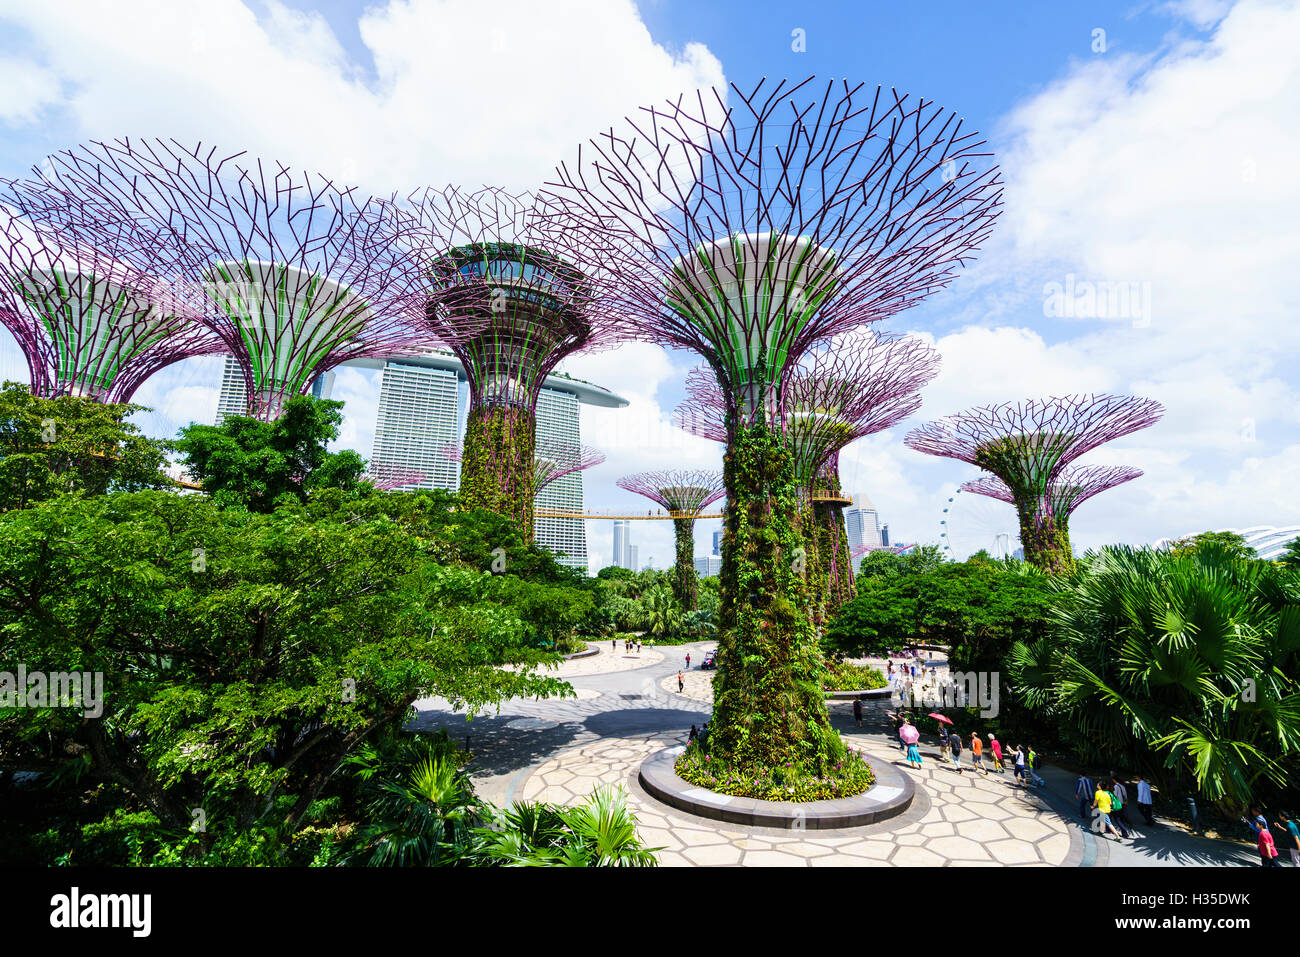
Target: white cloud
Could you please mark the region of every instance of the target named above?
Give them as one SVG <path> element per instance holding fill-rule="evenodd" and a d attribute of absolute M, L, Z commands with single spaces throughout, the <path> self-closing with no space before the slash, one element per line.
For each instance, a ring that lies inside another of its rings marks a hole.
<path fill-rule="evenodd" d="M 54 73 L 29 60 L 9 57 L 0 57 L 0 122 L 13 126 L 24 126 L 34 122 L 46 106 L 56 101 L 59 95 L 59 80 Z"/>
<path fill-rule="evenodd" d="M 978 291 L 989 305 L 982 326 L 967 302 L 960 319 L 978 323 L 939 338 L 944 373 L 926 393 L 925 416 L 941 415 L 972 404 L 1070 392 L 1113 391 L 1152 396 L 1168 407 L 1161 424 L 1091 453 L 1087 461 L 1136 464 L 1149 474 L 1084 505 L 1072 533 L 1081 544 L 1149 541 L 1190 528 L 1295 521 L 1300 509 L 1286 481 L 1269 478 L 1292 463 L 1300 418 L 1300 387 L 1293 358 L 1300 343 L 1300 269 L 1300 182 L 1289 170 L 1300 148 L 1300 126 L 1289 121 L 1300 98 L 1300 4 L 1245 0 L 1228 9 L 1223 4 L 1180 4 L 1176 12 L 1203 28 L 1222 20 L 1205 40 L 1174 37 L 1154 55 L 1104 55 L 1072 64 L 1058 80 L 1011 111 L 994 141 L 1007 182 L 1003 220 L 978 269 Z M 1072 276 L 1078 281 L 1139 283 L 1150 291 L 1149 315 L 1120 320 L 1051 318 L 1038 294 Z M 915 454 L 906 474 L 942 497 L 944 488 L 973 474 L 973 469 Z M 902 490 L 886 487 L 877 497 L 899 496 L 903 535 L 935 527 L 934 504 L 912 511 Z"/>
<path fill-rule="evenodd" d="M 487 11 L 474 0 L 395 0 L 367 9 L 358 22 L 361 39 L 373 58 L 374 79 L 368 77 L 368 64 L 353 62 L 323 18 L 269 2 L 269 15 L 260 19 L 239 0 L 213 0 L 197 5 L 158 0 L 133 0 L 107 5 L 91 0 L 48 0 L 39 4 L 3 2 L 0 15 L 29 35 L 31 52 L 45 63 L 29 77 L 56 77 L 67 92 L 64 105 L 76 138 L 160 135 L 260 155 L 339 176 L 379 193 L 456 182 L 525 188 L 537 185 L 585 138 L 644 104 L 723 81 L 720 63 L 704 46 L 692 43 L 676 55 L 654 42 L 630 0 L 505 0 Z"/>

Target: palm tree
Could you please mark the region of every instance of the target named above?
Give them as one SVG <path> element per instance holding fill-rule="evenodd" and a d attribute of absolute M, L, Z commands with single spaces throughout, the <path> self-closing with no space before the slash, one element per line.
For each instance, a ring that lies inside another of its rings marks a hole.
<path fill-rule="evenodd" d="M 360 828 L 356 848 L 350 857 L 372 866 L 444 866 L 462 863 L 472 841 L 473 829 L 479 822 L 479 807 L 466 776 L 453 757 L 427 755 L 415 764 L 406 780 L 376 779 L 363 768 L 361 774 L 369 780 L 372 797 L 367 806 L 369 822 Z"/>
<path fill-rule="evenodd" d="M 673 634 L 682 630 L 683 618 L 681 606 L 673 595 L 670 588 L 661 584 L 650 589 L 641 597 L 646 630 L 656 636 Z"/>
<path fill-rule="evenodd" d="M 636 818 L 626 807 L 626 795 L 623 788 L 597 787 L 582 806 L 567 808 L 532 802 L 518 802 L 509 811 L 499 812 L 492 826 L 476 830 L 475 855 L 482 863 L 509 866 L 553 866 L 600 867 L 623 866 L 649 867 L 658 865 L 655 853 L 661 848 L 644 848 L 636 832 Z"/>
<path fill-rule="evenodd" d="M 1074 574 L 1053 584 L 1059 596 L 1051 635 L 1034 643 L 1014 645 L 1008 664 L 1012 681 L 1027 704 L 1052 720 L 1086 756 L 1143 770 L 1169 780 L 1193 781 L 1199 793 L 1235 814 L 1262 789 L 1296 787 L 1300 753 L 1300 575 L 1279 566 L 1244 559 L 1227 548 L 1206 544 L 1182 554 L 1112 547 L 1084 558 Z"/>

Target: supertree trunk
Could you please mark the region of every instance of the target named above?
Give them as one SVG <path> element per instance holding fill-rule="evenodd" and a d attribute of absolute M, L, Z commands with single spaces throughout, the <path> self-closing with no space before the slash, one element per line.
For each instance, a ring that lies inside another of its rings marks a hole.
<path fill-rule="evenodd" d="M 824 621 L 824 611 L 826 600 L 827 577 L 823 551 L 818 533 L 816 504 L 806 491 L 800 498 L 796 515 L 795 529 L 802 542 L 803 554 L 803 572 L 807 585 L 807 605 L 809 615 L 815 627 L 820 629 Z"/>
<path fill-rule="evenodd" d="M 844 757 L 844 745 L 831 727 L 821 684 L 821 660 L 816 631 L 808 615 L 808 584 L 795 568 L 802 540 L 794 527 L 798 508 L 791 456 L 779 436 L 763 425 L 737 429 L 723 463 L 729 492 L 725 521 L 719 654 L 710 737 L 711 754 L 741 771 L 793 764 L 809 773 L 822 773 Z"/>
<path fill-rule="evenodd" d="M 854 594 L 853 570 L 842 506 L 832 503 L 818 503 L 816 507 L 819 557 L 826 569 L 827 587 L 824 614 L 827 619 L 831 618 L 845 602 L 851 600 Z"/>
<path fill-rule="evenodd" d="M 1021 539 L 1025 560 L 1046 572 L 1054 574 L 1066 574 L 1074 568 L 1074 561 L 1067 524 L 1058 521 L 1048 502 L 1017 502 L 1020 525 Z"/>
<path fill-rule="evenodd" d="M 495 512 L 517 524 L 525 541 L 532 542 L 534 532 L 535 467 L 534 463 L 535 421 L 531 413 L 520 407 L 501 405 L 475 407 L 468 415 L 461 469 L 460 502 L 467 509 L 484 508 Z"/>
<path fill-rule="evenodd" d="M 697 577 L 694 566 L 694 518 L 673 518 L 676 550 L 676 577 L 673 584 L 674 593 L 685 612 L 696 611 L 698 607 L 697 584 Z"/>

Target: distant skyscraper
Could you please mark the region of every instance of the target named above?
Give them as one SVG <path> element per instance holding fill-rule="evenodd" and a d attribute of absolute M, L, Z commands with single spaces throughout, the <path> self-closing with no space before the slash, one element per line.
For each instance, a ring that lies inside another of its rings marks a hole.
<path fill-rule="evenodd" d="M 633 570 L 638 570 L 638 555 L 639 553 L 638 546 L 634 545 L 628 545 L 628 562 L 627 567 Z"/>
<path fill-rule="evenodd" d="M 878 546 L 883 544 L 878 512 L 868 496 L 864 494 L 858 494 L 854 496 L 855 507 L 846 510 L 845 515 L 847 537 L 850 548 L 858 548 L 864 546 Z"/>
<path fill-rule="evenodd" d="M 888 524 L 884 524 L 881 528 L 881 544 L 884 546 L 890 546 L 889 532 L 889 528 Z"/>
<path fill-rule="evenodd" d="M 613 552 L 611 564 L 617 567 L 625 568 L 629 567 L 630 555 L 629 549 L 630 545 L 630 520 L 615 520 L 613 532 Z"/>
<path fill-rule="evenodd" d="M 700 577 L 710 577 L 720 575 L 721 565 L 721 559 L 713 556 L 694 558 L 694 566 L 697 573 Z"/>
<path fill-rule="evenodd" d="M 723 531 L 720 529 L 713 532 L 712 541 L 712 552 L 713 556 L 720 556 L 720 551 Z"/>

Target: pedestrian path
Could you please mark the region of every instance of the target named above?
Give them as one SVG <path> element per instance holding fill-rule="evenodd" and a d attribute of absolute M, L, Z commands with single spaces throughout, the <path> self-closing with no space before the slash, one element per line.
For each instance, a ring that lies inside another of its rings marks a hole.
<path fill-rule="evenodd" d="M 888 704 L 868 706 L 861 730 L 854 725 L 849 701 L 829 702 L 833 726 L 873 762 L 893 762 L 917 784 L 917 798 L 905 814 L 879 824 L 839 831 L 794 831 L 745 827 L 698 818 L 664 806 L 641 790 L 636 777 L 641 761 L 655 750 L 685 743 L 690 725 L 702 725 L 709 717 L 714 672 L 697 668 L 705 650 L 717 646 L 714 641 L 626 655 L 603 645 L 600 655 L 566 662 L 562 674 L 578 691 L 578 698 L 505 701 L 498 712 L 469 721 L 436 698 L 418 702 L 411 730 L 447 729 L 458 741 L 463 738 L 473 756 L 469 767 L 478 795 L 500 806 L 522 799 L 579 804 L 598 783 L 624 786 L 646 844 L 663 848 L 658 857 L 666 866 L 1148 866 L 1190 864 L 1255 864 L 1249 847 L 1201 838 L 1171 826 L 1155 827 L 1132 843 L 1119 844 L 1093 835 L 1078 817 L 1073 776 L 1053 767 L 1044 770 L 1045 788 L 1015 788 L 1012 774 L 980 776 L 969 768 L 961 775 L 938 759 L 937 745 L 922 741 L 923 768 L 908 770 L 885 713 Z M 687 687 L 678 694 L 676 675 L 681 670 Z M 693 668 L 684 670 L 684 655 L 690 652 Z"/>

